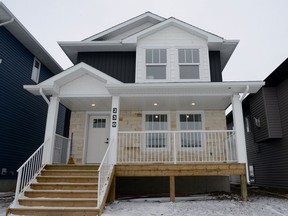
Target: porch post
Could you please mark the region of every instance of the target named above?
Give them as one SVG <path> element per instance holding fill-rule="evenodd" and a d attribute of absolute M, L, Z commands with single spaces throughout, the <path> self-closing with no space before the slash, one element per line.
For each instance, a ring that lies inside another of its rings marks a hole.
<path fill-rule="evenodd" d="M 237 158 L 239 163 L 243 163 L 247 164 L 247 159 L 246 144 L 244 127 L 243 112 L 242 108 L 242 104 L 240 100 L 240 96 L 238 95 L 234 95 L 233 94 L 232 99 L 233 120 L 236 136 L 236 142 Z"/>
<path fill-rule="evenodd" d="M 44 148 L 42 162 L 42 164 L 52 164 L 53 160 L 53 154 L 55 138 L 55 135 L 57 123 L 58 114 L 59 104 L 60 99 L 57 97 L 54 96 L 50 98 L 50 101 L 47 114 L 46 124 L 45 133 L 45 137 L 44 139 L 45 141 L 50 138 L 50 140 Z"/>
<path fill-rule="evenodd" d="M 109 159 L 113 165 L 117 163 L 117 152 L 118 136 L 119 118 L 120 111 L 119 108 L 120 107 L 119 104 L 120 100 L 119 96 L 113 96 L 112 98 L 111 117 L 110 137 L 110 144 L 112 144 L 111 149 L 111 154 L 109 155 Z"/>

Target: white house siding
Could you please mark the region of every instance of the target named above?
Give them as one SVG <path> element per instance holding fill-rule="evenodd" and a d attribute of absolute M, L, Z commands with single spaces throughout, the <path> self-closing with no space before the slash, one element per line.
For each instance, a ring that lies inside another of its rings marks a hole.
<path fill-rule="evenodd" d="M 210 81 L 210 75 L 209 56 L 208 51 L 207 40 L 203 38 L 194 35 L 174 26 L 170 26 L 155 33 L 139 40 L 137 44 L 136 57 L 136 83 L 141 83 L 146 81 L 145 64 L 145 50 L 153 48 L 158 49 L 167 49 L 167 78 L 166 82 L 175 82 L 179 81 L 178 53 L 178 49 L 188 49 L 195 48 L 199 49 L 200 53 L 200 79 L 195 80 L 195 82 L 204 81 Z M 185 82 L 185 80 L 181 80 L 181 82 Z M 152 82 L 149 79 L 147 82 Z M 159 82 L 159 80 L 156 81 Z"/>
<path fill-rule="evenodd" d="M 74 133 L 73 134 L 73 140 L 72 155 L 74 159 L 75 163 L 80 164 L 82 163 L 84 144 L 85 140 L 85 136 L 86 112 L 71 112 L 70 129 L 70 134 Z M 119 131 L 142 131 L 142 115 L 143 115 L 141 111 L 121 111 L 119 119 Z M 226 130 L 226 125 L 225 112 L 222 110 L 204 110 L 204 120 L 205 130 Z M 170 129 L 173 131 L 177 130 L 176 111 L 169 112 L 170 118 Z"/>

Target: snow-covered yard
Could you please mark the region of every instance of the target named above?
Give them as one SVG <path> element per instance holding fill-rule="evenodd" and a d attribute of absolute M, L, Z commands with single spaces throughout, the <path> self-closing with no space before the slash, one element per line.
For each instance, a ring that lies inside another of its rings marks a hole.
<path fill-rule="evenodd" d="M 169 202 L 167 198 L 141 199 L 136 199 L 117 201 L 107 206 L 102 216 L 176 216 L 250 216 L 288 216 L 288 200 L 286 199 L 277 198 L 259 195 L 251 195 L 248 202 L 242 202 L 237 195 L 230 196 L 230 195 L 211 196 L 205 195 L 181 198 L 180 198 L 174 203 Z M 7 208 L 13 199 L 12 193 L 0 193 L 0 215 L 4 216 Z"/>
<path fill-rule="evenodd" d="M 205 197 L 189 200 L 176 201 L 175 203 L 152 200 L 145 201 L 144 199 L 139 200 L 121 201 L 117 201 L 107 206 L 102 216 L 173 216 L 223 216 L 288 216 L 288 200 L 256 195 L 258 196 L 251 196 L 248 202 L 243 202 L 228 196 L 220 197 L 217 198 Z"/>

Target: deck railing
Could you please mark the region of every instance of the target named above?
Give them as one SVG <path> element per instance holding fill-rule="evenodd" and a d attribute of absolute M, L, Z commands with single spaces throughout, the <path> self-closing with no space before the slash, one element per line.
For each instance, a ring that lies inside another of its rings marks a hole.
<path fill-rule="evenodd" d="M 49 144 L 50 139 L 47 139 L 23 164 L 17 171 L 18 173 L 16 189 L 15 194 L 14 204 L 17 205 L 19 197 L 23 192 L 30 184 L 33 179 L 38 175 L 41 170 L 41 169 L 46 165 L 42 163 L 43 153 L 44 147 L 48 144 Z"/>
<path fill-rule="evenodd" d="M 177 163 L 204 162 L 237 162 L 236 150 L 235 135 L 235 130 L 221 130 L 209 131 L 195 130 L 188 131 L 122 131 L 118 133 L 117 163 Z"/>
<path fill-rule="evenodd" d="M 100 208 L 104 200 L 105 192 L 106 192 L 113 169 L 114 163 L 113 165 L 112 158 L 116 156 L 111 155 L 113 154 L 112 150 L 112 146 L 115 145 L 115 141 L 113 140 L 111 140 L 104 156 L 98 170 L 98 192 L 97 207 Z"/>
<path fill-rule="evenodd" d="M 70 153 L 70 148 L 71 142 L 69 138 L 56 134 L 55 135 L 54 149 L 53 160 L 53 164 L 66 164 L 68 161 Z"/>

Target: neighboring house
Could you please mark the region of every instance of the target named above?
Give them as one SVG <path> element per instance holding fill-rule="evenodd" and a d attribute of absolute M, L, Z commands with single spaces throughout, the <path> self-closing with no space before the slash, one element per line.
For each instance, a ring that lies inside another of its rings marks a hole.
<path fill-rule="evenodd" d="M 0 3 L 0 72 L 1 76 L 0 83 L 0 96 L 1 100 L 0 107 L 0 144 L 1 148 L 0 155 L 0 191 L 5 190 L 10 190 L 14 188 L 17 176 L 17 170 L 27 159 L 43 142 L 46 121 L 47 109 L 47 103 L 40 97 L 35 97 L 22 88 L 24 84 L 34 85 L 40 83 L 56 74 L 60 73 L 62 69 L 40 44 L 5 6 L 1 1 Z M 69 114 L 65 107 L 61 105 L 57 130 L 58 134 L 65 135 L 65 129 L 69 130 L 65 124 L 64 118 L 66 113 Z"/>
<path fill-rule="evenodd" d="M 243 102 L 243 116 L 245 124 L 245 128 L 248 162 L 250 170 L 249 176 L 252 184 L 263 187 L 288 189 L 288 171 L 287 167 L 288 161 L 288 81 L 288 57 L 284 62 L 275 69 L 265 80 L 265 85 L 255 94 L 250 94 Z M 230 114 L 227 119 L 230 126 L 233 124 L 233 119 Z"/>
<path fill-rule="evenodd" d="M 123 195 L 144 195 L 156 193 L 170 194 L 171 201 L 175 201 L 175 193 L 180 194 L 215 191 L 229 191 L 229 175 L 240 175 L 242 182 L 242 196 L 246 199 L 246 179 L 245 166 L 247 161 L 242 106 L 239 94 L 256 93 L 264 82 L 222 82 L 222 73 L 237 45 L 238 40 L 227 40 L 172 17 L 167 19 L 151 13 L 147 12 L 84 40 L 73 42 L 59 42 L 60 46 L 75 65 L 63 72 L 36 85 L 25 85 L 24 89 L 38 96 L 41 88 L 46 95 L 51 95 L 49 105 L 43 150 L 42 164 L 51 164 L 53 160 L 54 145 L 58 106 L 60 102 L 72 111 L 70 122 L 70 132 L 72 140 L 72 156 L 79 169 L 86 164 L 100 164 L 98 182 L 98 197 L 93 204 L 82 205 L 81 211 L 85 211 L 85 206 L 96 207 L 102 209 L 110 186 L 110 198 Z M 225 109 L 232 104 L 236 121 L 235 130 L 226 130 Z M 47 206 L 56 206 L 42 198 L 37 204 Z M 74 205 L 77 201 L 65 200 L 66 205 Z M 26 201 L 20 198 L 19 202 L 24 206 Z M 38 180 L 45 179 L 44 171 Z M 73 179 L 81 180 L 74 175 Z M 20 194 L 25 189 L 19 189 Z"/>

